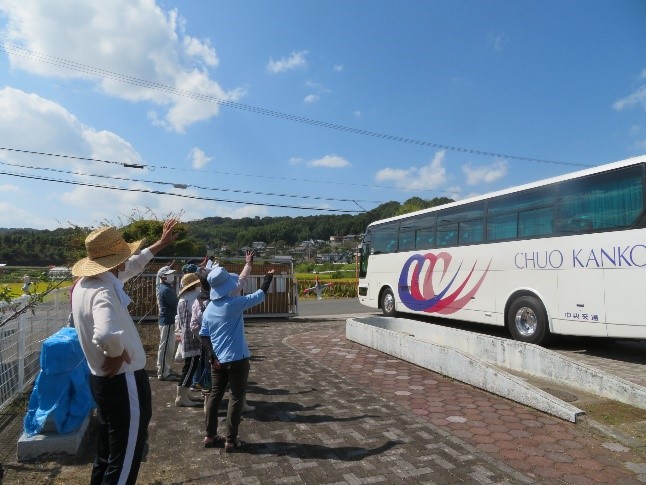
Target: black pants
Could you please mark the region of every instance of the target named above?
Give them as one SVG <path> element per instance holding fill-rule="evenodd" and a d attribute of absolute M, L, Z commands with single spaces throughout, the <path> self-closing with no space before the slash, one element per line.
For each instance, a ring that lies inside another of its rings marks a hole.
<path fill-rule="evenodd" d="M 230 398 L 228 406 L 226 439 L 233 442 L 237 439 L 243 404 L 250 367 L 249 358 L 232 362 L 220 364 L 220 370 L 211 366 L 211 390 L 205 402 L 206 426 L 206 436 L 214 438 L 217 434 L 218 421 L 217 416 L 219 407 L 227 386 L 230 385 Z"/>
<path fill-rule="evenodd" d="M 190 387 L 194 375 L 196 371 L 199 366 L 200 360 L 200 354 L 195 356 L 184 358 L 184 364 L 182 369 L 182 373 L 180 379 L 179 386 L 184 387 Z"/>
<path fill-rule="evenodd" d="M 91 375 L 91 390 L 97 405 L 99 424 L 98 446 L 91 478 L 91 485 L 107 484 L 136 484 L 138 474 L 147 437 L 147 430 L 152 414 L 150 382 L 144 369 L 117 375 L 111 378 Z"/>

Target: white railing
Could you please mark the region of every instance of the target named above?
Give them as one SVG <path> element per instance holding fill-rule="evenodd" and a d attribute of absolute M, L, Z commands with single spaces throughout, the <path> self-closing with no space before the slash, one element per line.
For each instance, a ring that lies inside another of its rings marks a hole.
<path fill-rule="evenodd" d="M 43 341 L 60 329 L 68 324 L 68 317 L 70 309 L 69 300 L 69 289 L 59 289 L 53 291 L 46 296 L 44 302 L 40 302 L 0 326 L 0 411 L 11 402 L 31 384 L 38 374 L 40 369 L 40 355 Z M 0 302 L 0 322 L 4 322 L 6 318 L 30 303 L 30 296 L 24 295 L 8 304 Z"/>

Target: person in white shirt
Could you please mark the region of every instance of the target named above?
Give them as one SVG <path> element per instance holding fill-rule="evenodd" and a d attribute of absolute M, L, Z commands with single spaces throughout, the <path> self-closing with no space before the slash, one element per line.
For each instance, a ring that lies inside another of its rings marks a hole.
<path fill-rule="evenodd" d="M 165 222 L 160 239 L 136 255 L 144 240 L 128 244 L 115 227 L 103 227 L 90 232 L 85 241 L 87 256 L 73 265 L 72 274 L 80 278 L 72 291 L 72 312 L 80 343 L 90 368 L 90 387 L 97 405 L 99 424 L 98 444 L 90 484 L 132 484 L 136 483 L 146 441 L 148 424 L 152 416 L 150 381 L 145 370 L 146 356 L 140 337 L 127 308 L 131 300 L 122 288 L 126 281 L 141 272 L 154 255 L 172 243 L 178 237 L 172 232 L 178 221 L 172 218 Z"/>

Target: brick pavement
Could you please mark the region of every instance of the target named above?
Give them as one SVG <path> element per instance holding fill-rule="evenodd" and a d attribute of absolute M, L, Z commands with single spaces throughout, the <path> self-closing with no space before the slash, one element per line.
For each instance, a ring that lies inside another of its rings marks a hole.
<path fill-rule="evenodd" d="M 316 484 L 403 483 L 449 484 L 454 483 L 568 483 L 575 484 L 598 483 L 619 484 L 646 483 L 646 455 L 568 423 L 345 340 L 345 321 L 294 320 L 290 321 L 247 321 L 247 334 L 253 354 L 248 400 L 257 410 L 245 416 L 240 428 L 240 437 L 249 443 L 243 452 L 233 455 L 202 447 L 203 413 L 200 408 L 174 408 L 175 384 L 152 379 L 154 414 L 150 429 L 150 453 L 141 470 L 139 484 L 189 484 L 200 483 L 265 484 L 308 483 Z M 46 483 L 71 485 L 88 481 L 93 445 L 90 441 L 79 458 L 51 459 L 25 464 L 8 464 L 5 483 Z M 141 329 L 154 341 L 158 331 L 154 324 Z"/>

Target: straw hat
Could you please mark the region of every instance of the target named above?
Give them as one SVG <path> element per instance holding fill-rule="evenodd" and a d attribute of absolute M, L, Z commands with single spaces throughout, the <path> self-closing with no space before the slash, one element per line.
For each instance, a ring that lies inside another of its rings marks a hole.
<path fill-rule="evenodd" d="M 190 273 L 184 275 L 181 280 L 179 294 L 180 296 L 185 292 L 201 284 L 201 281 L 199 277 L 196 273 Z"/>
<path fill-rule="evenodd" d="M 73 276 L 94 276 L 112 269 L 116 267 L 126 260 L 142 247 L 144 239 L 128 244 L 114 226 L 109 227 L 102 227 L 91 232 L 85 239 L 85 244 L 88 256 L 82 259 L 75 264 L 72 269 Z"/>

